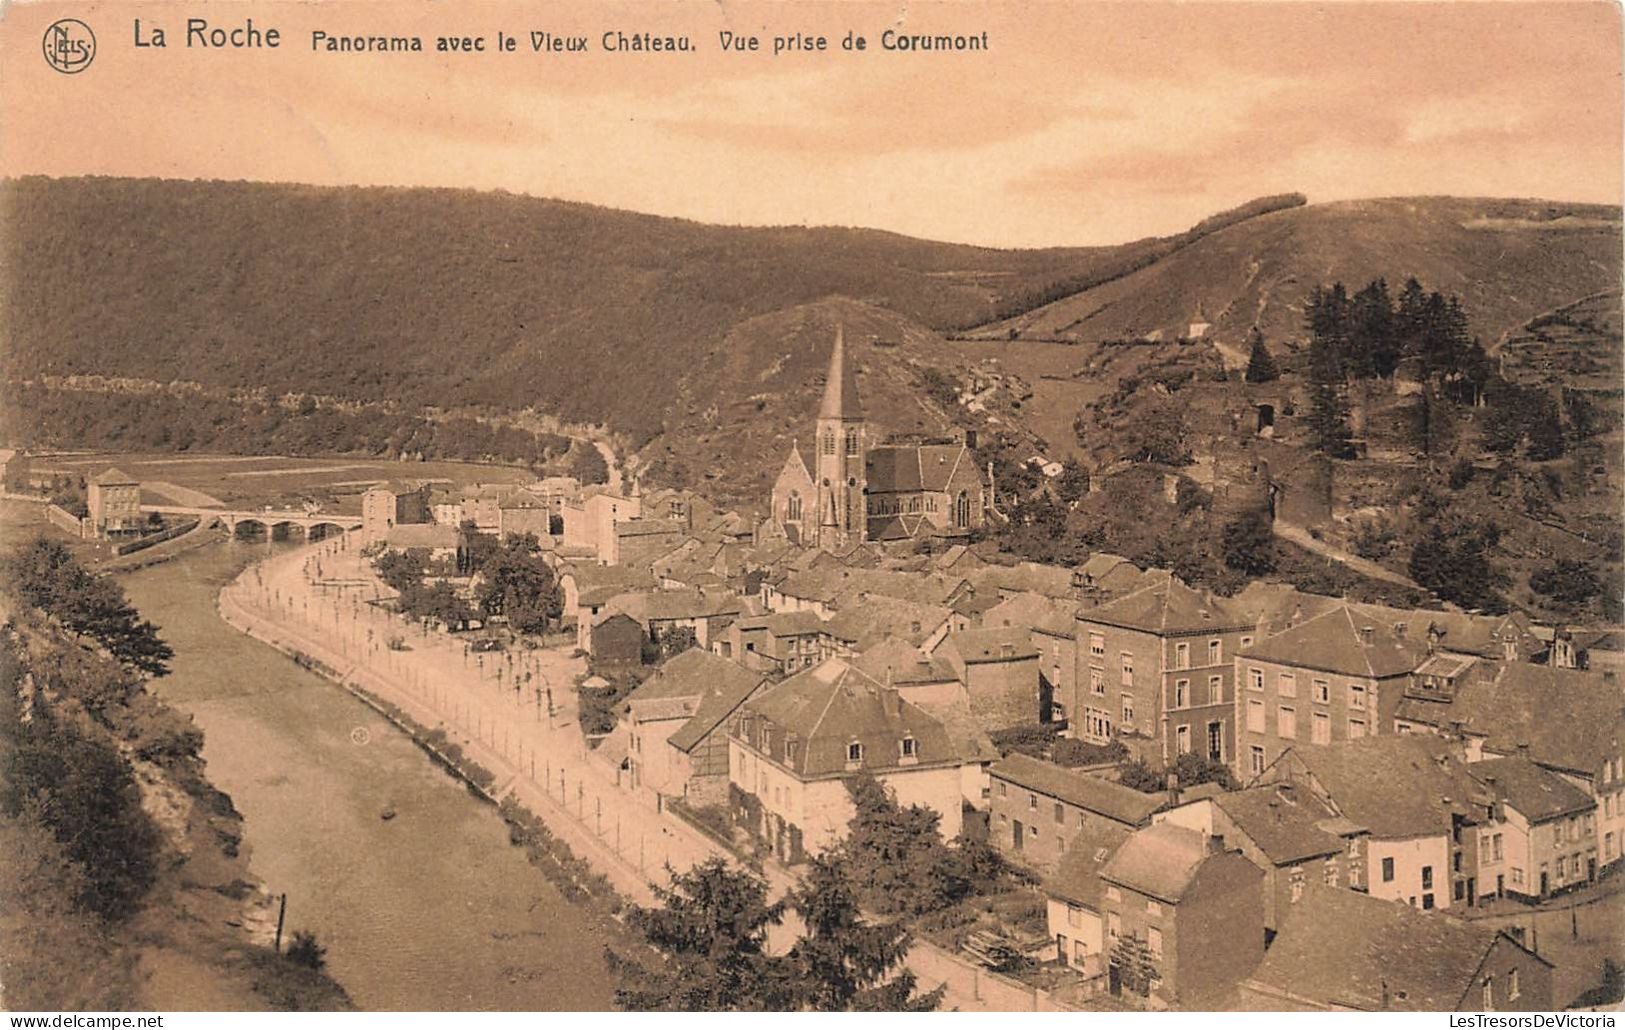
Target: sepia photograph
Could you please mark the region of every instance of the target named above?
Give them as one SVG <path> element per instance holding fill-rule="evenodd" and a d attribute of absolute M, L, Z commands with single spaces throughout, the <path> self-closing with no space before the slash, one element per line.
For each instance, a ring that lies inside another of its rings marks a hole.
<path fill-rule="evenodd" d="M 1277 1013 L 1344 1012 L 1450 1027 L 1610 1027 L 1625 998 L 1625 114 L 1620 3 L 1610 0 L 957 1 L 11 0 L 0 7 L 0 996 L 12 1027 L 156 1029 L 293 1023 L 309 1011 L 425 1028 L 454 1011 L 475 1026 L 530 1026 L 541 1011 L 648 1024 L 648 1013 L 1042 1013 L 1053 1019 L 1289 1026 Z"/>

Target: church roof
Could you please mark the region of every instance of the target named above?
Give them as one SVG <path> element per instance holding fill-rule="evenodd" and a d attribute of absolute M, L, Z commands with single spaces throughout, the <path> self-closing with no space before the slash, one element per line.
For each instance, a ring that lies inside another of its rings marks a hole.
<path fill-rule="evenodd" d="M 866 461 L 866 478 L 871 493 L 892 492 L 945 491 L 968 453 L 962 442 L 953 444 L 887 445 L 870 448 Z"/>
<path fill-rule="evenodd" d="M 845 360 L 843 328 L 837 326 L 822 402 L 818 414 L 819 419 L 859 420 L 864 417 L 858 392 L 855 374 L 855 367 Z"/>

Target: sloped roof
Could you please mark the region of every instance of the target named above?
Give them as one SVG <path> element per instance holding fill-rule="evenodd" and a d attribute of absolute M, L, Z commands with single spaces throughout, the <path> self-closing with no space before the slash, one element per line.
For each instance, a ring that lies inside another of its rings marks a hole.
<path fill-rule="evenodd" d="M 1241 653 L 1241 658 L 1254 658 L 1307 669 L 1357 677 L 1383 678 L 1410 674 L 1424 661 L 1428 653 L 1425 642 L 1410 635 L 1400 636 L 1388 625 L 1357 612 L 1351 605 L 1340 606 L 1274 636 L 1263 639 Z M 1367 626 L 1371 630 L 1368 642 L 1361 632 Z"/>
<path fill-rule="evenodd" d="M 1284 865 L 1310 858 L 1340 853 L 1343 846 L 1341 838 L 1327 832 L 1319 825 L 1333 814 L 1308 792 L 1271 784 L 1216 795 L 1212 800 L 1248 838 L 1252 840 L 1273 864 Z"/>
<path fill-rule="evenodd" d="M 867 649 L 852 661 L 855 666 L 878 681 L 896 686 L 907 686 L 913 684 L 950 682 L 957 678 L 950 667 L 941 659 L 922 654 L 918 648 L 907 641 L 894 636 L 888 636 Z"/>
<path fill-rule="evenodd" d="M 940 648 L 945 649 L 951 648 L 965 663 L 1030 660 L 1037 657 L 1038 652 L 1031 642 L 1030 630 L 1018 627 L 993 627 L 963 630 L 948 634 Z"/>
<path fill-rule="evenodd" d="M 1510 754 L 1526 743 L 1532 760 L 1544 765 L 1594 776 L 1607 756 L 1618 753 L 1619 739 L 1625 729 L 1620 688 L 1594 673 L 1514 662 L 1505 664 L 1496 679 L 1470 681 L 1458 688 L 1446 718 L 1461 722 L 1466 732 L 1484 737 L 1487 750 Z"/>
<path fill-rule="evenodd" d="M 1125 828 L 1102 827 L 1099 831 L 1076 840 L 1063 856 L 1056 872 L 1045 881 L 1045 891 L 1052 897 L 1098 910 L 1103 889 L 1100 873 L 1110 859 L 1133 832 Z"/>
<path fill-rule="evenodd" d="M 668 737 L 669 743 L 687 754 L 716 728 L 768 680 L 761 672 L 749 670 L 730 660 L 696 649 L 691 649 L 669 660 L 643 686 L 668 672 L 675 683 L 657 690 L 683 691 L 685 697 L 698 698 L 698 704 L 691 718 Z M 698 657 L 685 661 L 680 667 L 672 668 L 692 654 Z"/>
<path fill-rule="evenodd" d="M 1101 878 L 1171 903 L 1179 901 L 1191 884 L 1204 861 L 1210 856 L 1206 839 L 1200 832 L 1170 823 L 1160 823 L 1134 831 L 1100 870 Z"/>
<path fill-rule="evenodd" d="M 1470 811 L 1477 802 L 1488 801 L 1486 792 L 1467 773 L 1451 742 L 1432 734 L 1404 734 L 1367 737 L 1326 746 L 1295 744 L 1280 761 L 1293 757 L 1302 762 L 1341 814 L 1368 828 L 1377 837 L 1395 839 L 1434 835 L 1449 831 L 1452 812 Z"/>
<path fill-rule="evenodd" d="M 1108 817 L 1129 826 L 1144 825 L 1153 813 L 1161 809 L 1165 798 L 1160 794 L 1147 794 L 1102 778 L 1073 770 L 1014 751 L 989 768 L 989 776 Z"/>
<path fill-rule="evenodd" d="M 1073 569 L 1063 566 L 1024 561 L 1014 565 L 990 565 L 971 574 L 972 583 L 981 587 L 991 586 L 1004 594 L 1030 592 L 1053 598 L 1071 597 L 1073 585 Z"/>
<path fill-rule="evenodd" d="M 871 448 L 866 455 L 866 480 L 870 493 L 942 492 L 947 490 L 954 475 L 969 458 L 969 452 L 961 442 L 952 444 L 882 445 Z"/>
<path fill-rule="evenodd" d="M 1596 803 L 1591 797 L 1564 778 L 1522 757 L 1508 756 L 1469 764 L 1466 770 L 1496 796 L 1503 799 L 1531 822 L 1539 822 L 1595 808 Z"/>
<path fill-rule="evenodd" d="M 867 594 L 860 599 L 852 592 L 840 595 L 837 613 L 824 624 L 824 631 L 834 638 L 852 644 L 861 651 L 890 636 L 900 637 L 916 645 L 921 644 L 947 622 L 952 614 L 948 608 L 938 605 L 928 605 L 879 594 Z"/>
<path fill-rule="evenodd" d="M 1254 622 L 1224 599 L 1205 595 L 1190 587 L 1171 573 L 1161 570 L 1150 583 L 1140 589 L 1107 603 L 1080 611 L 1077 616 L 1082 621 L 1139 630 L 1161 635 L 1214 632 L 1251 628 Z"/>
<path fill-rule="evenodd" d="M 925 516 L 916 514 L 897 514 L 893 515 L 872 517 L 868 521 L 868 534 L 870 538 L 879 541 L 893 541 L 915 539 L 923 530 L 927 530 L 931 527 Z"/>
<path fill-rule="evenodd" d="M 386 542 L 390 547 L 440 549 L 458 547 L 460 534 L 457 528 L 449 526 L 430 523 L 421 524 L 401 524 L 390 527 L 385 537 Z"/>
<path fill-rule="evenodd" d="M 138 482 L 135 478 L 114 467 L 110 467 L 94 477 L 91 482 L 100 485 L 132 485 Z"/>
<path fill-rule="evenodd" d="M 919 707 L 901 699 L 895 693 L 840 658 L 831 658 L 786 680 L 746 703 L 744 710 L 769 722 L 777 731 L 775 751 L 781 754 L 783 734 L 793 734 L 799 746 L 786 764 L 804 778 L 847 774 L 847 744 L 855 741 L 863 744 L 862 770 L 871 771 L 901 767 L 899 743 L 906 735 L 916 739 L 918 765 L 960 761 L 959 747 L 953 743 L 942 723 Z"/>
<path fill-rule="evenodd" d="M 824 628 L 824 622 L 814 612 L 803 610 L 785 612 L 748 616 L 737 621 L 736 624 L 742 631 L 763 630 L 776 637 L 798 636 L 820 633 Z"/>
<path fill-rule="evenodd" d="M 1470 994 L 1477 972 L 1502 931 L 1481 922 L 1467 922 L 1439 912 L 1425 912 L 1397 902 L 1309 881 L 1299 901 L 1286 906 L 1278 931 L 1262 962 L 1247 981 L 1280 992 L 1352 1009 L 1438 1012 L 1479 1007 Z"/>
<path fill-rule="evenodd" d="M 622 611 L 643 622 L 713 617 L 738 613 L 741 609 L 740 597 L 730 592 L 707 592 L 693 589 L 624 592 L 610 598 L 607 604 L 611 610 Z"/>
<path fill-rule="evenodd" d="M 1056 599 L 1032 592 L 1023 592 L 1011 596 L 984 612 L 981 623 L 984 628 L 1005 627 L 1024 628 L 1054 634 L 1070 636 L 1075 630 L 1076 603 Z"/>

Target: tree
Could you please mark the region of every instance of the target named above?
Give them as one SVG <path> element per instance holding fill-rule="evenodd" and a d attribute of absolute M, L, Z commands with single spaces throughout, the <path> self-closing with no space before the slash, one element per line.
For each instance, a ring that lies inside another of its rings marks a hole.
<path fill-rule="evenodd" d="M 528 534 L 511 534 L 483 565 L 483 579 L 478 598 L 480 609 L 486 616 L 505 615 L 514 631 L 522 633 L 542 633 L 562 612 L 562 600 L 553 571 L 542 558 L 540 545 L 535 536 Z"/>
<path fill-rule="evenodd" d="M 655 967 L 609 952 L 609 964 L 619 980 L 615 999 L 620 1008 L 636 1011 L 782 1011 L 797 1007 L 800 988 L 793 983 L 789 962 L 768 955 L 765 946 L 769 929 L 783 921 L 784 902 L 767 902 L 767 884 L 748 872 L 731 868 L 722 858 L 713 858 L 672 877 L 671 887 L 654 889 L 660 908 L 634 907 L 627 920 L 667 962 Z"/>
<path fill-rule="evenodd" d="M 1332 382 L 1316 379 L 1311 386 L 1311 409 L 1307 420 L 1314 449 L 1330 458 L 1349 459 L 1357 456 L 1352 441 L 1352 433 L 1347 420 L 1347 405 L 1338 387 Z"/>
<path fill-rule="evenodd" d="M 1585 605 L 1588 601 L 1602 593 L 1603 585 L 1594 568 L 1586 562 L 1566 559 L 1558 559 L 1536 569 L 1529 574 L 1528 582 L 1531 590 L 1549 598 L 1564 609 L 1572 611 Z"/>
<path fill-rule="evenodd" d="M 1068 458 L 1063 465 L 1062 472 L 1055 480 L 1055 491 L 1063 502 L 1074 503 L 1086 496 L 1090 487 L 1090 475 L 1087 469 L 1075 458 Z"/>
<path fill-rule="evenodd" d="M 939 909 L 964 892 L 963 885 L 947 880 L 947 848 L 940 835 L 940 817 L 934 810 L 916 804 L 903 809 L 877 779 L 863 774 L 845 781 L 855 809 L 843 849 L 867 906 L 882 914 L 904 913 L 915 915 Z"/>
<path fill-rule="evenodd" d="M 1164 774 L 1154 769 L 1141 758 L 1136 757 L 1119 766 L 1119 784 L 1146 793 L 1157 793 L 1166 788 L 1166 778 Z"/>
<path fill-rule="evenodd" d="M 579 439 L 571 450 L 570 475 L 583 484 L 602 484 L 609 482 L 609 472 L 608 467 L 601 453 L 591 442 Z"/>
<path fill-rule="evenodd" d="M 872 924 L 863 919 L 849 869 L 839 855 L 826 853 L 812 858 L 800 883 L 788 897 L 807 929 L 787 955 L 801 1005 L 815 1011 L 934 1011 L 940 1003 L 943 987 L 916 997 L 916 978 L 906 969 L 893 975 L 908 953 L 912 935 L 900 924 Z"/>
<path fill-rule="evenodd" d="M 1244 378 L 1247 383 L 1264 383 L 1278 379 L 1279 371 L 1275 361 L 1259 328 L 1255 325 L 1249 335 L 1250 354 Z"/>
<path fill-rule="evenodd" d="M 1445 522 L 1436 521 L 1426 525 L 1413 544 L 1408 570 L 1412 579 L 1441 598 L 1466 608 L 1498 613 L 1505 610 L 1506 602 L 1499 592 L 1507 577 L 1491 562 L 1491 555 L 1499 539 L 1499 530 L 1493 523 L 1457 521 Z"/>
<path fill-rule="evenodd" d="M 1249 576 L 1263 575 L 1273 570 L 1275 563 L 1273 534 L 1267 512 L 1260 509 L 1254 509 L 1242 513 L 1224 526 L 1222 537 L 1222 557 L 1227 566 Z"/>
<path fill-rule="evenodd" d="M 165 676 L 173 651 L 159 636 L 155 624 L 139 618 L 139 613 L 128 602 L 122 589 L 110 579 L 94 576 L 79 563 L 63 544 L 38 537 L 4 562 L 3 573 L 20 600 L 52 616 L 73 632 L 91 637 L 119 661 L 148 676 Z"/>
<path fill-rule="evenodd" d="M 306 930 L 300 930 L 293 933 L 290 944 L 285 954 L 285 958 L 297 965 L 316 971 L 322 970 L 325 966 L 326 948 L 318 943 L 314 933 Z"/>
<path fill-rule="evenodd" d="M 1395 335 L 1393 307 L 1385 280 L 1379 278 L 1370 283 L 1352 297 L 1349 310 L 1349 373 L 1356 378 L 1387 377 L 1392 375 L 1400 358 L 1398 342 Z"/>

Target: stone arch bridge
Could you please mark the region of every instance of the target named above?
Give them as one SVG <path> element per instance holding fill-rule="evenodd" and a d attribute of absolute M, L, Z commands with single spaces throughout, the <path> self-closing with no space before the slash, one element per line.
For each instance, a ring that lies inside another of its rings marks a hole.
<path fill-rule="evenodd" d="M 361 528 L 363 520 L 358 516 L 342 516 L 330 513 L 312 513 L 290 510 L 239 510 L 159 504 L 141 504 L 140 510 L 171 516 L 196 517 L 203 526 L 218 524 L 234 537 L 257 537 L 264 534 L 271 539 L 286 539 L 297 535 L 310 542 Z"/>

